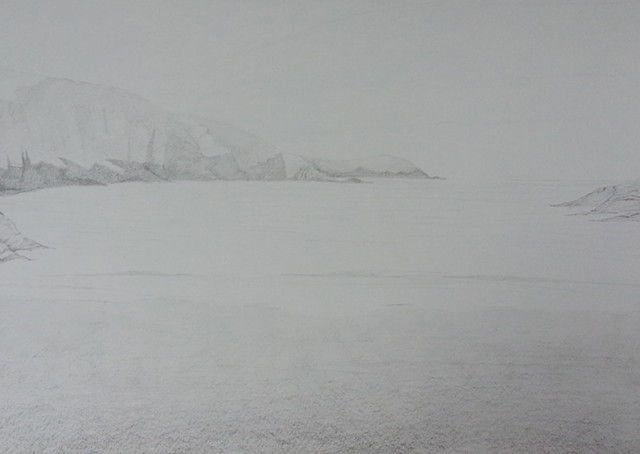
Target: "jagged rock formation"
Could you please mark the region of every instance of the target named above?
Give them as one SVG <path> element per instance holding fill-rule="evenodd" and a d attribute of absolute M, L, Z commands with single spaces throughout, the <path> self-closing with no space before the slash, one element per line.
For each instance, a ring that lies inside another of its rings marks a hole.
<path fill-rule="evenodd" d="M 178 117 L 133 94 L 115 88 L 64 79 L 40 77 L 0 69 L 0 162 L 7 162 L 6 169 L 0 169 L 0 191 L 23 191 L 55 186 L 106 184 L 128 181 L 202 180 L 272 180 L 357 181 L 361 178 L 385 177 L 430 178 L 427 174 L 406 160 L 386 156 L 358 161 L 328 161 L 281 153 L 272 145 L 227 124 Z"/>
<path fill-rule="evenodd" d="M 44 246 L 36 242 L 25 237 L 16 227 L 4 214 L 0 213 L 0 263 L 18 259 L 26 259 L 28 258 L 21 254 L 22 251 L 28 251 L 44 247 Z"/>
<path fill-rule="evenodd" d="M 582 197 L 573 201 L 555 205 L 559 207 L 572 208 L 581 210 L 576 214 L 598 216 L 598 220 L 605 221 L 640 221 L 640 179 L 622 184 L 602 187 L 601 187 Z"/>
<path fill-rule="evenodd" d="M 337 178 L 364 178 L 371 177 L 435 178 L 430 176 L 407 160 L 390 156 L 380 156 L 361 160 L 336 161 L 306 158 L 319 172 Z"/>
<path fill-rule="evenodd" d="M 174 115 L 133 94 L 115 88 L 65 79 L 44 77 L 20 73 L 0 68 L 0 163 L 6 162 L 6 167 L 0 166 L 0 192 L 5 194 L 66 185 L 102 185 L 134 181 L 151 182 L 181 180 L 298 180 L 332 182 L 359 182 L 360 178 L 381 177 L 432 178 L 407 160 L 386 156 L 358 161 L 329 161 L 278 152 L 276 147 L 232 126 L 217 122 L 195 120 Z M 25 257 L 19 253 L 43 246 L 22 236 L 9 219 L 0 213 L 0 262 Z"/>

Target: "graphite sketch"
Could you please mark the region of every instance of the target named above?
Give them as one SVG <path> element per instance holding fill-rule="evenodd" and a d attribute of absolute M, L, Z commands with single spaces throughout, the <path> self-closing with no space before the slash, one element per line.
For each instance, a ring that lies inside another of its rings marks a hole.
<path fill-rule="evenodd" d="M 16 227 L 4 214 L 0 213 L 0 263 L 17 259 L 27 259 L 21 252 L 30 251 L 44 247 L 44 246 L 24 236 Z"/>
<path fill-rule="evenodd" d="M 217 180 L 253 180 L 276 181 L 291 180 L 358 183 L 364 178 L 419 178 L 436 179 L 406 160 L 389 156 L 381 156 L 359 160 L 333 161 L 278 152 L 274 146 L 232 126 L 211 122 L 206 126 L 201 123 L 189 121 L 163 111 L 144 99 L 115 88 L 68 80 L 35 76 L 0 68 L 0 85 L 8 99 L 0 100 L 0 161 L 6 162 L 6 168 L 0 168 L 0 195 L 63 186 L 105 185 L 126 182 L 152 182 L 186 180 L 208 181 Z M 33 245 L 7 243 L 12 238 L 7 236 L 1 261 L 22 257 L 18 251 L 32 249 Z M 3 222 L 10 224 L 9 220 L 3 216 Z"/>
<path fill-rule="evenodd" d="M 589 215 L 600 221 L 606 222 L 611 221 L 640 221 L 640 181 L 632 181 L 621 184 L 601 187 L 575 200 L 559 204 L 554 206 L 577 209 L 576 214 L 583 215 Z"/>
<path fill-rule="evenodd" d="M 218 0 L 6 0 L 0 3 L 0 454 L 264 454 L 640 454 L 640 247 L 640 180 L 640 127 L 640 2 L 634 1 Z"/>
<path fill-rule="evenodd" d="M 337 182 L 359 182 L 360 178 L 385 177 L 432 178 L 409 161 L 389 156 L 384 156 L 348 161 L 332 161 L 279 152 L 276 147 L 232 126 L 214 122 L 201 123 L 178 117 L 162 110 L 142 98 L 114 88 L 62 79 L 24 75 L 5 69 L 0 71 L 0 85 L 7 92 L 13 83 L 15 99 L 0 101 L 0 161 L 6 162 L 6 169 L 0 171 L 0 189 L 11 192 L 69 185 L 97 185 L 136 181 L 210 180 L 303 180 Z M 24 79 L 33 84 L 25 86 Z"/>

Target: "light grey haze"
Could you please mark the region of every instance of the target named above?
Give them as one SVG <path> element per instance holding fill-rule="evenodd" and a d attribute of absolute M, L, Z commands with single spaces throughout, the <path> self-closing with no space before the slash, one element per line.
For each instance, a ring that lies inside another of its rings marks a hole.
<path fill-rule="evenodd" d="M 391 154 L 402 156 L 433 173 L 450 177 L 621 179 L 637 177 L 640 167 L 640 89 L 640 1 L 322 1 L 189 1 L 3 0 L 0 4 L 0 64 L 12 69 L 118 86 L 137 93 L 169 109 L 227 121 L 270 141 L 283 151 L 336 158 Z"/>
<path fill-rule="evenodd" d="M 640 450 L 640 223 L 640 204 L 640 0 L 633 1 L 187 0 L 0 0 L 0 299 L 0 454 L 46 453 L 519 454 L 637 454 Z"/>
<path fill-rule="evenodd" d="M 638 306 L 640 257 L 638 224 L 590 222 L 546 206 L 550 199 L 566 200 L 588 191 L 591 185 L 530 182 L 462 182 L 454 180 L 390 179 L 355 185 L 306 182 L 185 182 L 54 188 L 2 198 L 3 207 L 25 234 L 53 248 L 30 253 L 33 261 L 15 260 L 0 267 L 0 453 L 84 453 L 471 454 L 638 454 L 640 445 L 640 313 Z"/>

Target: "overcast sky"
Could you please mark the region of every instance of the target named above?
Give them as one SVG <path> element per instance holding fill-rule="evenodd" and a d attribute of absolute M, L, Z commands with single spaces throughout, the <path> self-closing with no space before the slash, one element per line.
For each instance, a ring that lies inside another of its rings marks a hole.
<path fill-rule="evenodd" d="M 620 179 L 640 177 L 640 1 L 538 0 L 404 1 L 202 0 L 156 1 L 139 0 L 0 0 L 0 64 L 12 69 L 114 85 L 142 95 L 173 111 L 203 115 L 233 123 L 271 142 L 283 150 L 332 157 L 355 157 L 387 153 L 409 158 L 430 173 L 451 177 L 518 177 L 588 179 L 593 178 Z"/>

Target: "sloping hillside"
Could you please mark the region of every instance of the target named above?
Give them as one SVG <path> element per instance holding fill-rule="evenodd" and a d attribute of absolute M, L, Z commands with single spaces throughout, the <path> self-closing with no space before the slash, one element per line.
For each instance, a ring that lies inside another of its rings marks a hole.
<path fill-rule="evenodd" d="M 616 220 L 640 221 L 640 180 L 636 180 L 616 185 L 601 187 L 575 200 L 557 205 L 555 206 L 576 209 L 578 214 L 597 216 L 599 220 L 609 221 Z"/>
<path fill-rule="evenodd" d="M 197 180 L 276 180 L 353 181 L 363 177 L 399 177 L 430 178 L 425 172 L 406 160 L 385 156 L 356 161 L 331 161 L 280 153 L 275 146 L 231 125 L 213 121 L 202 121 L 175 115 L 138 96 L 116 88 L 65 79 L 33 76 L 0 69 L 0 163 L 6 163 L 0 171 L 0 189 L 8 192 L 66 185 L 107 184 L 126 181 Z"/>

